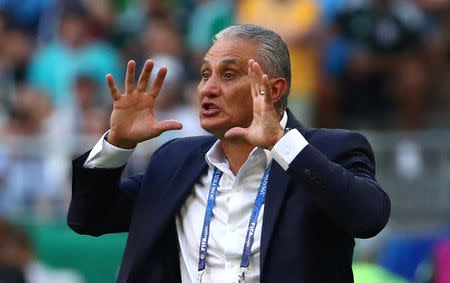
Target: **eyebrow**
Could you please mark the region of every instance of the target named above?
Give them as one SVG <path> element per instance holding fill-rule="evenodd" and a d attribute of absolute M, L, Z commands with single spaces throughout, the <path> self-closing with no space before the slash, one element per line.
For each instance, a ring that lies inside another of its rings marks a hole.
<path fill-rule="evenodd" d="M 225 59 L 221 61 L 220 64 L 221 65 L 241 65 L 241 62 L 239 60 L 235 59 Z"/>
<path fill-rule="evenodd" d="M 237 59 L 231 58 L 229 59 L 225 59 L 223 60 L 218 64 L 223 65 L 236 65 L 240 66 L 241 65 L 241 61 Z M 202 61 L 202 65 L 208 65 L 211 63 L 207 60 L 205 59 Z"/>

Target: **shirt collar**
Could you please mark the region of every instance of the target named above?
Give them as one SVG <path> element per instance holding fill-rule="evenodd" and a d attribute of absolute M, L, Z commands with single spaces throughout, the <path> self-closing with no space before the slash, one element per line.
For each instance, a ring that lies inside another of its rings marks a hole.
<path fill-rule="evenodd" d="M 221 143 L 220 140 L 217 140 L 208 151 L 205 155 L 205 159 L 208 165 L 212 171 L 216 167 L 223 172 L 227 172 L 232 174 Z M 255 147 L 252 151 L 249 156 L 256 155 L 264 154 L 266 163 L 265 165 L 266 169 L 270 164 L 272 159 L 271 151 L 269 150 L 259 148 Z M 285 129 L 288 119 L 286 111 L 284 111 L 282 119 L 280 121 L 280 125 Z"/>
<path fill-rule="evenodd" d="M 285 129 L 287 124 L 288 116 L 286 111 L 284 111 L 283 116 L 280 122 L 280 126 L 281 125 L 283 129 Z"/>

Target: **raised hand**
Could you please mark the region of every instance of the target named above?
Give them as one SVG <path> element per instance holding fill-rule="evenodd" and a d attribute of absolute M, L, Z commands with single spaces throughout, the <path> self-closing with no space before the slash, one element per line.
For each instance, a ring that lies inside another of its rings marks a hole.
<path fill-rule="evenodd" d="M 280 125 L 280 117 L 274 106 L 274 101 L 272 93 L 272 86 L 266 74 L 264 74 L 258 63 L 252 59 L 249 60 L 248 75 L 250 80 L 252 97 L 253 97 L 253 119 L 251 125 L 247 128 L 236 127 L 229 130 L 225 133 L 225 138 L 242 138 L 251 144 L 260 148 L 271 149 L 279 139 L 283 136 L 284 132 L 283 128 Z"/>
<path fill-rule="evenodd" d="M 182 123 L 173 120 L 169 120 L 158 122 L 155 117 L 154 108 L 155 100 L 161 89 L 165 76 L 167 72 L 167 68 L 163 67 L 159 70 L 156 77 L 152 83 L 150 89 L 147 91 L 151 73 L 154 65 L 153 61 L 147 60 L 141 73 L 136 87 L 135 85 L 135 73 L 136 63 L 132 60 L 128 62 L 125 81 L 125 91 L 122 95 L 117 87 L 111 74 L 106 75 L 106 79 L 113 101 L 113 109 L 110 120 L 110 124 L 111 130 L 107 138 L 108 142 L 121 148 L 134 148 L 138 143 L 158 136 L 164 131 L 182 129 Z"/>

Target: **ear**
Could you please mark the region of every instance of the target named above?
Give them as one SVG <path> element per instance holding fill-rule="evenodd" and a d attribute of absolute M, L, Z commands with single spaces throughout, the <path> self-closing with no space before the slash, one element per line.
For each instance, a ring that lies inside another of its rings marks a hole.
<path fill-rule="evenodd" d="M 287 89 L 287 81 L 283 78 L 272 78 L 269 80 L 271 85 L 272 91 L 272 95 L 273 103 L 276 103 L 282 96 L 286 91 Z"/>

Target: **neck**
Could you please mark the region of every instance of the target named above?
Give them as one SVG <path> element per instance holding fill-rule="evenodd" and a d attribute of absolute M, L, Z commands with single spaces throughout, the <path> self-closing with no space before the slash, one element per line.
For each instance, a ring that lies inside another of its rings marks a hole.
<path fill-rule="evenodd" d="M 254 146 L 241 139 L 226 139 L 221 139 L 222 146 L 229 163 L 231 171 L 236 175 L 240 169 L 247 159 L 250 153 L 254 148 Z"/>

